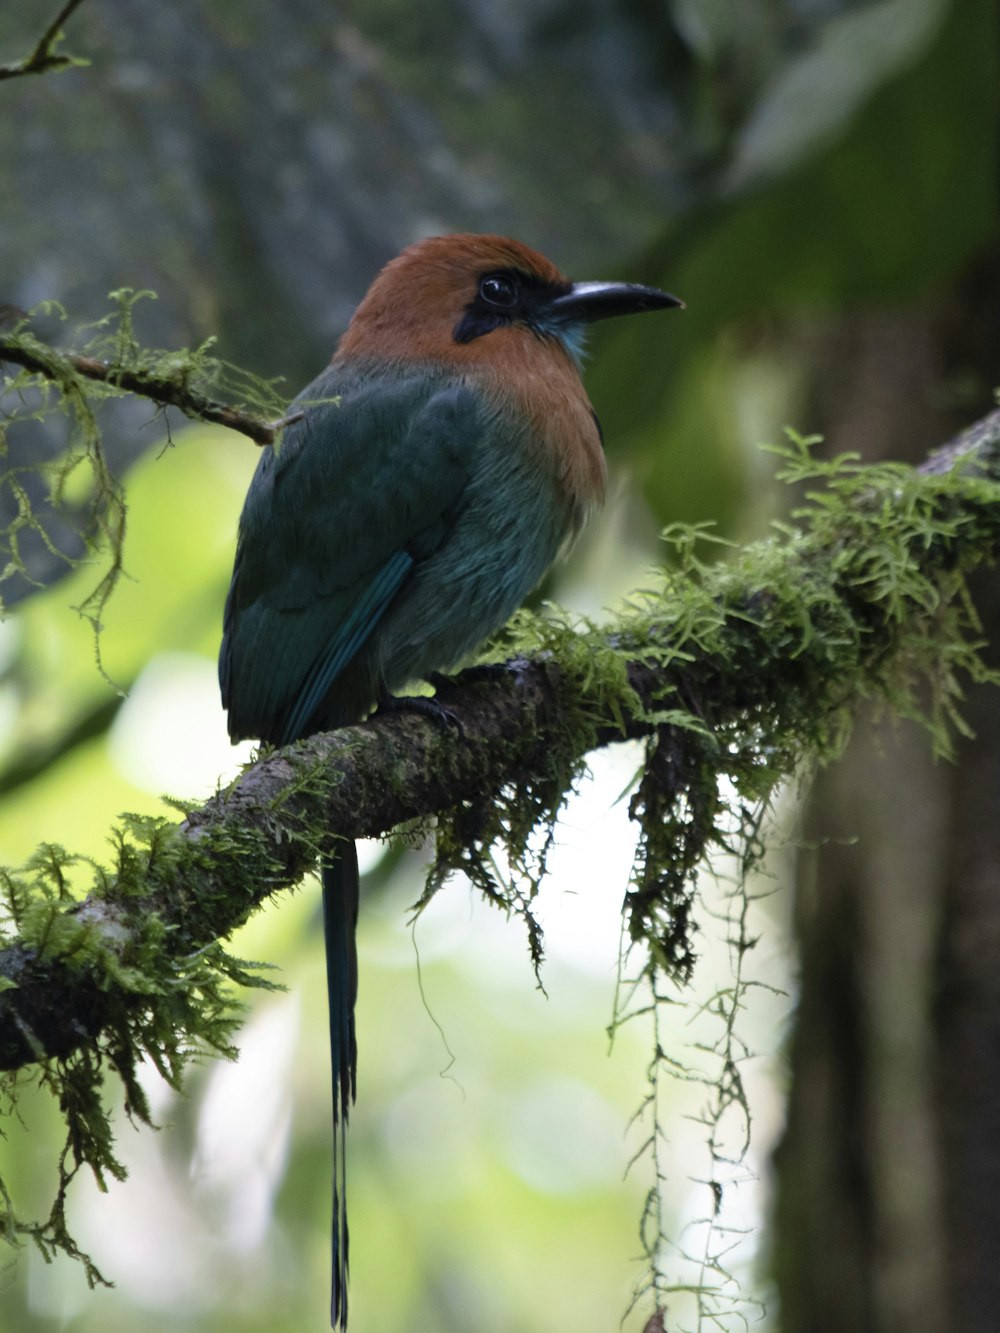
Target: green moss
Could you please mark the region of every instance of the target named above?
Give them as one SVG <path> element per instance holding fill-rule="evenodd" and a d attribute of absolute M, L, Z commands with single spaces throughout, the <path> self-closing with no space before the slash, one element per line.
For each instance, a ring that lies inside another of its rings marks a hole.
<path fill-rule="evenodd" d="M 0 531 L 5 558 L 0 573 L 0 615 L 3 611 L 3 583 L 16 574 L 31 579 L 21 548 L 29 532 L 69 567 L 92 561 L 103 571 L 77 609 L 93 628 L 95 653 L 100 668 L 100 632 L 103 613 L 125 567 L 127 511 L 124 489 L 108 465 L 97 415 L 103 402 L 135 393 L 145 383 L 155 399 L 155 388 L 183 390 L 196 398 L 215 398 L 271 419 L 280 417 L 286 404 L 277 391 L 277 381 L 259 379 L 216 357 L 214 337 L 191 349 L 165 350 L 144 347 L 135 334 L 135 309 L 141 301 L 156 298 L 152 292 L 124 288 L 110 293 L 111 312 L 76 332 L 71 353 L 107 364 L 107 377 L 96 381 L 81 372 L 70 356 L 40 341 L 28 330 L 32 317 L 44 315 L 67 319 L 59 304 L 46 301 L 2 335 L 3 349 L 28 354 L 42 370 L 22 370 L 7 382 L 18 407 L 0 423 L 0 458 L 7 459 L 9 434 L 28 422 L 63 413 L 69 420 L 68 441 L 61 454 L 5 469 L 3 479 L 14 500 L 15 515 Z M 32 473 L 42 478 L 48 505 L 70 517 L 83 540 L 84 553 L 78 557 L 57 548 L 50 539 L 44 515 L 36 512 L 27 478 Z"/>
<path fill-rule="evenodd" d="M 692 981 L 698 950 L 699 883 L 716 851 L 735 856 L 740 875 L 725 922 L 734 970 L 730 986 L 693 1002 L 716 1014 L 718 1072 L 702 1114 L 711 1159 L 719 1168 L 708 1217 L 717 1217 L 730 1161 L 723 1151 L 722 1121 L 736 1112 L 745 1126 L 743 1152 L 749 1144 L 750 1114 L 739 1068 L 746 1054 L 736 1027 L 746 992 L 748 881 L 765 853 L 762 832 L 777 788 L 840 754 L 860 700 L 879 699 L 889 713 L 921 722 L 936 753 L 951 756 L 965 680 L 999 682 L 980 659 L 981 631 L 965 587 L 965 573 L 994 554 L 1000 535 L 1000 487 L 967 464 L 946 475 L 925 476 L 898 465 L 863 466 L 852 456 L 826 463 L 812 459 L 808 441 L 792 436 L 783 453 L 785 481 L 810 488 L 791 525 L 781 525 L 772 538 L 715 562 L 701 558 L 714 539 L 702 529 L 678 527 L 665 534 L 673 560 L 613 627 L 568 622 L 562 614 L 517 617 L 501 641 L 505 650 L 555 661 L 563 684 L 559 740 L 545 748 L 528 783 L 481 794 L 440 819 L 436 859 L 421 906 L 452 871 L 464 871 L 491 902 L 525 917 L 532 963 L 540 967 L 543 939 L 531 912 L 560 807 L 578 779 L 600 729 L 639 717 L 649 727 L 644 760 L 628 810 L 639 832 L 633 877 L 623 902 L 624 956 L 641 959 L 637 981 L 651 997 L 654 1032 L 645 1114 L 652 1127 L 639 1157 L 649 1156 L 652 1181 L 639 1230 L 648 1268 L 635 1299 L 651 1296 L 660 1310 L 677 1290 L 666 1271 L 677 1244 L 663 1229 L 660 1100 L 663 1078 L 693 1076 L 674 1059 L 660 1031 L 661 1014 Z M 718 1253 L 696 1294 L 701 1313 L 712 1320 L 741 1299 L 722 1258 L 731 1238 L 718 1232 Z M 640 705 L 628 664 L 646 666 L 658 684 Z M 515 873 L 510 881 L 497 872 L 497 844 Z"/>
<path fill-rule="evenodd" d="M 840 753 L 859 700 L 878 696 L 894 714 L 922 722 L 937 753 L 948 755 L 961 724 L 961 679 L 995 679 L 980 663 L 980 630 L 963 584 L 966 571 L 993 553 L 1000 527 L 993 515 L 1000 492 L 994 482 L 961 473 L 927 477 L 899 465 L 863 466 L 850 456 L 826 463 L 811 458 L 808 441 L 793 435 L 783 453 L 785 481 L 811 487 L 791 526 L 721 562 L 702 558 L 715 539 L 703 528 L 676 527 L 665 534 L 672 560 L 650 589 L 635 595 L 627 612 L 612 628 L 570 621 L 554 607 L 542 618 L 520 612 L 492 647 L 510 655 L 550 659 L 559 665 L 561 712 L 556 745 L 546 745 L 528 782 L 482 794 L 439 819 L 436 861 L 423 902 L 454 871 L 464 871 L 491 901 L 528 916 L 535 964 L 541 935 L 530 921 L 530 901 L 538 887 L 560 808 L 580 776 L 599 729 L 640 715 L 649 726 L 645 763 L 629 809 L 640 836 L 634 883 L 624 903 L 629 940 L 648 949 L 650 977 L 662 972 L 681 982 L 689 980 L 695 956 L 690 924 L 698 867 L 714 848 L 733 849 L 733 820 L 745 830 L 735 838 L 738 851 L 756 842 L 760 819 L 741 813 L 768 804 L 777 784 Z M 662 689 L 642 707 L 629 678 L 629 664 L 643 664 L 662 678 Z M 497 876 L 492 850 L 499 845 L 529 885 L 527 897 Z"/>
<path fill-rule="evenodd" d="M 21 871 L 2 870 L 0 889 L 4 917 L 0 948 L 15 945 L 60 968 L 62 976 L 80 970 L 97 977 L 105 998 L 98 1035 L 63 1059 L 40 1058 L 29 1079 L 47 1089 L 57 1103 L 66 1128 L 52 1209 L 44 1221 L 25 1220 L 18 1214 L 4 1183 L 0 1180 L 0 1234 L 15 1246 L 31 1239 L 48 1261 L 58 1251 L 82 1262 L 91 1285 L 106 1281 L 68 1231 L 65 1214 L 66 1192 L 77 1173 L 87 1166 L 102 1190 L 107 1177 L 123 1180 L 126 1172 L 116 1154 L 106 1083 L 110 1075 L 120 1082 L 126 1112 L 134 1121 L 151 1126 L 150 1109 L 137 1072 L 147 1058 L 172 1087 L 180 1089 L 184 1069 L 192 1059 L 206 1055 L 235 1057 L 232 1038 L 246 1012 L 240 994 L 245 987 L 276 987 L 261 974 L 265 965 L 234 958 L 215 940 L 201 947 L 186 947 L 160 917 L 141 908 L 158 876 L 177 855 L 181 841 L 176 827 L 161 820 L 126 815 L 114 833 L 115 860 L 108 868 L 92 865 L 91 901 L 109 908 L 132 899 L 141 907 L 116 931 L 113 916 L 98 921 L 79 912 L 79 898 L 70 889 L 71 875 L 82 862 L 53 844 L 42 845 Z M 12 1112 L 27 1080 L 22 1072 L 0 1075 L 0 1100 Z M 227 849 L 207 846 L 203 854 L 210 858 Z"/>

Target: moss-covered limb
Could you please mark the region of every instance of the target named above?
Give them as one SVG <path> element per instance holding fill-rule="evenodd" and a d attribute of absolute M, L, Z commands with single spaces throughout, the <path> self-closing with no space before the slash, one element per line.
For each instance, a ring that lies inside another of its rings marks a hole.
<path fill-rule="evenodd" d="M 175 407 L 194 420 L 215 423 L 242 433 L 261 446 L 274 444 L 283 428 L 300 417 L 300 412 L 286 413 L 287 401 L 277 390 L 278 379 L 266 380 L 215 356 L 213 337 L 194 347 L 165 350 L 145 346 L 136 335 L 135 310 L 155 293 L 124 288 L 109 293 L 110 312 L 73 334 L 72 349 L 50 346 L 30 330 L 36 316 L 67 318 L 57 302 L 42 302 L 31 312 L 0 302 L 0 461 L 0 618 L 8 606 L 83 564 L 96 569 L 95 582 L 73 608 L 91 624 L 98 668 L 120 695 L 123 690 L 104 670 L 102 650 L 103 613 L 125 569 L 125 543 L 128 513 L 121 471 L 136 456 L 137 442 L 119 440 L 107 451 L 98 408 L 108 399 L 139 396 L 161 407 Z M 32 431 L 32 425 L 59 414 L 68 419 L 68 430 Z M 6 774 L 8 785 L 30 777 L 31 763 L 23 764 L 20 772 Z M 38 46 L 59 35 L 56 23 Z M 106 709 L 98 709 L 82 730 L 97 721 Z"/>
<path fill-rule="evenodd" d="M 126 288 L 109 293 L 110 312 L 74 334 L 72 349 L 58 349 L 38 339 L 28 326 L 37 315 L 66 319 L 65 312 L 55 303 L 43 303 L 29 314 L 0 305 L 0 324 L 14 323 L 0 333 L 0 382 L 8 411 L 0 420 L 0 453 L 7 461 L 4 477 L 8 494 L 0 529 L 0 600 L 10 579 L 16 596 L 24 595 L 24 585 L 38 585 L 37 573 L 93 561 L 102 573 L 77 608 L 93 625 L 96 657 L 101 661 L 100 633 L 104 609 L 124 568 L 127 510 L 123 488 L 106 452 L 98 411 L 104 400 L 137 394 L 162 406 L 175 406 L 195 419 L 220 423 L 249 435 L 259 443 L 269 443 L 289 420 L 276 381 L 258 378 L 216 357 L 211 337 L 196 347 L 167 350 L 148 347 L 139 340 L 135 326 L 137 309 L 154 295 Z M 24 435 L 22 429 L 57 412 L 69 418 L 69 434 L 65 448 L 52 457 L 42 434 Z M 50 555 L 41 572 L 35 569 L 29 551 L 40 542 Z"/>
<path fill-rule="evenodd" d="M 118 1073 L 132 1117 L 149 1119 L 138 1068 L 148 1057 L 176 1086 L 193 1051 L 227 1051 L 240 1014 L 234 984 L 263 984 L 256 971 L 226 954 L 218 942 L 267 896 L 292 884 L 337 837 L 380 833 L 408 820 L 438 814 L 437 854 L 426 896 L 455 868 L 465 869 L 488 896 L 524 916 L 536 964 L 543 948 L 530 903 L 552 841 L 554 817 L 594 748 L 631 735 L 647 737 L 647 759 L 629 810 L 640 828 L 636 873 L 625 903 L 627 929 L 654 997 L 690 977 L 698 869 L 714 846 L 731 847 L 746 868 L 760 855 L 759 821 L 779 780 L 837 751 L 859 698 L 879 693 L 899 712 L 922 717 L 943 749 L 963 672 L 986 676 L 978 660 L 978 628 L 964 592 L 964 574 L 1000 546 L 999 423 L 979 432 L 963 475 L 921 475 L 900 467 L 862 468 L 849 459 L 815 465 L 800 441 L 786 452 L 786 473 L 815 488 L 792 527 L 719 566 L 700 563 L 697 531 L 672 532 L 678 563 L 610 629 L 520 615 L 506 633 L 515 656 L 506 666 L 474 669 L 438 688 L 455 726 L 398 712 L 270 754 L 181 823 L 127 817 L 115 832 L 115 864 L 93 868 L 94 888 L 82 904 L 77 897 L 79 864 L 59 847 L 43 846 L 21 872 L 4 872 L 0 888 L 8 926 L 0 947 L 0 1063 L 13 1072 L 28 1064 L 58 1100 L 68 1128 L 57 1193 L 48 1220 L 22 1220 L 0 1180 L 0 1234 L 78 1257 L 93 1283 L 102 1277 L 68 1232 L 62 1201 L 81 1164 L 101 1178 L 121 1173 L 100 1081 L 109 1069 Z M 717 1119 L 742 1090 L 731 1041 L 717 1101 Z M 670 1288 L 658 1262 L 659 1236 L 644 1229 L 652 1286 L 661 1307 Z M 497 883 L 491 850 L 498 841 L 528 880 Z M 719 1007 L 731 1022 L 740 1006 L 740 973 Z M 0 1078 L 0 1097 L 12 1106 L 21 1073 Z M 751 947 L 740 927 L 733 947 Z M 654 1072 L 665 1057 L 657 1040 Z"/>
<path fill-rule="evenodd" d="M 931 455 L 918 469 L 922 475 L 945 474 L 963 458 L 978 464 L 985 475 L 997 475 L 997 452 L 1000 448 L 1000 407 L 974 423 L 955 438 L 934 451 Z"/>
<path fill-rule="evenodd" d="M 443 692 L 462 732 L 416 714 L 392 713 L 361 726 L 319 736 L 267 756 L 180 825 L 134 821 L 121 833 L 118 864 L 81 905 L 53 890 L 36 905 L 35 881 L 50 883 L 59 872 L 58 857 L 40 854 L 31 885 L 21 876 L 7 879 L 19 941 L 0 953 L 0 977 L 9 983 L 0 993 L 0 1068 L 15 1068 L 47 1056 L 63 1056 L 96 1037 L 115 1013 L 149 1009 L 175 982 L 175 965 L 235 929 L 266 896 L 295 884 L 336 837 L 380 834 L 404 821 L 442 809 L 508 781 L 527 780 L 546 742 L 555 743 L 559 722 L 552 663 L 456 683 Z M 148 946 L 152 926 L 159 953 Z"/>
<path fill-rule="evenodd" d="M 61 9 L 40 37 L 32 51 L 20 61 L 0 65 L 0 80 L 47 72 L 51 70 L 89 64 L 86 60 L 57 52 L 56 48 L 63 35 L 63 26 L 75 10 L 82 4 L 84 0 L 66 0 Z"/>
<path fill-rule="evenodd" d="M 17 365 L 59 386 L 65 386 L 80 378 L 145 398 L 163 407 L 174 407 L 192 419 L 222 425 L 246 435 L 260 446 L 273 444 L 281 429 L 300 414 L 271 421 L 243 409 L 217 402 L 189 382 L 190 366 L 185 363 L 141 366 L 60 351 L 23 332 L 14 332 L 0 337 L 0 361 Z"/>
<path fill-rule="evenodd" d="M 270 894 L 293 885 L 335 838 L 378 835 L 414 818 L 439 815 L 439 861 L 431 887 L 458 865 L 490 892 L 489 848 L 498 838 L 523 862 L 533 829 L 547 826 L 594 748 L 628 737 L 649 737 L 652 749 L 631 809 L 643 835 L 636 883 L 627 903 L 630 937 L 649 946 L 654 964 L 683 979 L 691 961 L 684 916 L 693 871 L 704 852 L 724 839 L 719 783 L 728 779 L 747 808 L 765 800 L 778 780 L 838 749 L 858 700 L 879 693 L 900 713 L 923 716 L 944 748 L 962 672 L 978 672 L 976 626 L 963 594 L 963 572 L 993 555 L 1000 543 L 1000 491 L 993 481 L 995 432 L 975 453 L 978 476 L 920 475 L 906 468 L 811 465 L 806 450 L 791 449 L 787 466 L 796 479 L 824 480 L 791 529 L 721 565 L 700 565 L 686 535 L 682 565 L 610 629 L 521 616 L 507 634 L 518 655 L 506 668 L 477 668 L 439 686 L 439 697 L 456 722 L 447 726 L 416 713 L 393 713 L 271 753 L 179 825 L 132 819 L 118 834 L 118 858 L 81 907 L 65 889 L 65 863 L 55 849 L 42 849 L 30 877 L 8 876 L 7 896 L 15 930 L 0 958 L 0 1067 L 13 1068 L 80 1048 L 115 1029 L 125 1050 L 130 1039 L 168 1050 L 170 1023 L 192 1021 L 180 998 L 193 966 Z"/>

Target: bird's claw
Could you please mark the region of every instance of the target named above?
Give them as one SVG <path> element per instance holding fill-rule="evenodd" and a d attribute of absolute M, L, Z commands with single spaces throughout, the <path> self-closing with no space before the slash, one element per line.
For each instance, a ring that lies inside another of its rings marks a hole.
<path fill-rule="evenodd" d="M 454 727 L 460 735 L 464 737 L 464 728 L 457 714 L 434 698 L 427 696 L 397 696 L 386 693 L 379 698 L 377 714 L 409 712 L 425 716 L 439 724 L 448 727 Z"/>

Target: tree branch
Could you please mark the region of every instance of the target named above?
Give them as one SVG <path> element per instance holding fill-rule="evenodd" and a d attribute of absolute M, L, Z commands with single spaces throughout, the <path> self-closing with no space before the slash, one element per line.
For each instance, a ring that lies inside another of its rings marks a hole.
<path fill-rule="evenodd" d="M 72 56 L 55 54 L 55 47 L 63 36 L 62 29 L 66 22 L 84 0 L 68 0 L 58 14 L 42 35 L 31 53 L 20 62 L 0 65 L 0 80 L 45 72 L 49 70 L 82 65 L 88 62 Z"/>
<path fill-rule="evenodd" d="M 553 773 L 553 754 L 568 785 L 587 752 L 623 739 L 655 735 L 663 756 L 659 781 L 682 785 L 681 765 L 670 758 L 694 732 L 709 746 L 722 776 L 737 745 L 749 746 L 765 792 L 809 757 L 832 751 L 829 736 L 843 729 L 857 700 L 874 692 L 911 689 L 914 672 L 949 680 L 954 661 L 974 663 L 975 636 L 962 616 L 962 574 L 1000 549 L 1000 410 L 944 448 L 967 462 L 961 474 L 939 475 L 941 452 L 925 464 L 925 476 L 901 467 L 855 470 L 854 481 L 832 506 L 835 483 L 804 517 L 802 530 L 747 550 L 728 566 L 697 566 L 696 575 L 674 577 L 662 598 L 612 631 L 551 629 L 532 654 L 496 668 L 474 668 L 438 685 L 438 698 L 456 721 L 447 727 L 415 713 L 392 713 L 267 754 L 227 788 L 153 841 L 133 883 L 109 883 L 81 904 L 60 901 L 41 945 L 14 944 L 0 956 L 0 1069 L 67 1055 L 120 1023 L 123 1007 L 152 1006 L 159 998 L 92 967 L 86 941 L 64 942 L 55 920 L 70 921 L 126 966 L 152 919 L 162 925 L 158 948 L 180 961 L 230 933 L 266 898 L 293 885 L 337 839 L 381 835 L 407 821 L 457 811 L 475 825 L 476 813 Z M 930 629 L 950 605 L 956 607 L 951 639 L 935 640 Z"/>
<path fill-rule="evenodd" d="M 164 407 L 175 407 L 191 419 L 219 424 L 242 433 L 261 446 L 273 444 L 279 432 L 302 415 L 300 411 L 270 422 L 244 410 L 216 402 L 176 377 L 155 374 L 145 370 L 133 370 L 87 356 L 60 352 L 36 340 L 20 336 L 0 337 L 0 361 L 18 365 L 50 381 L 59 383 L 74 375 L 112 386 L 148 399 Z"/>

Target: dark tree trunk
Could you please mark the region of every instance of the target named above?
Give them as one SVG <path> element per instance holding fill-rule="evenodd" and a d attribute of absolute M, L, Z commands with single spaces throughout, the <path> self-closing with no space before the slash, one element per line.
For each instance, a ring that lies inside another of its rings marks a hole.
<path fill-rule="evenodd" d="M 971 1333 L 1000 1327 L 1000 703 L 996 688 L 983 687 L 971 693 L 965 715 L 975 731 L 975 739 L 963 748 L 961 765 L 952 773 L 941 922 L 938 935 L 935 1088 L 942 1175 L 942 1190 L 947 1229 L 943 1247 L 947 1258 L 946 1289 L 954 1327 Z M 996 570 L 988 570 L 975 581 L 976 602 L 993 646 L 990 661 L 1000 667 L 1000 595 Z"/>
<path fill-rule="evenodd" d="M 790 1054 L 792 1078 L 786 1130 L 776 1156 L 775 1255 L 784 1333 L 993 1333 L 1000 1325 L 1000 695 L 995 686 L 972 687 L 962 711 L 976 735 L 957 739 L 957 763 L 934 760 L 927 735 L 918 725 L 862 716 L 845 756 L 818 777 L 809 798 L 796 887 L 795 928 L 801 953 L 801 990 Z M 1000 340 L 995 261 L 943 309 L 927 316 L 865 317 L 823 338 L 818 362 L 838 368 L 819 382 L 819 416 L 830 453 L 859 449 L 866 458 L 916 459 L 964 422 L 946 409 L 947 391 L 960 372 L 984 389 L 1000 376 L 995 356 Z M 1000 598 L 995 570 L 987 572 L 973 589 L 986 638 L 1000 646 Z"/>

